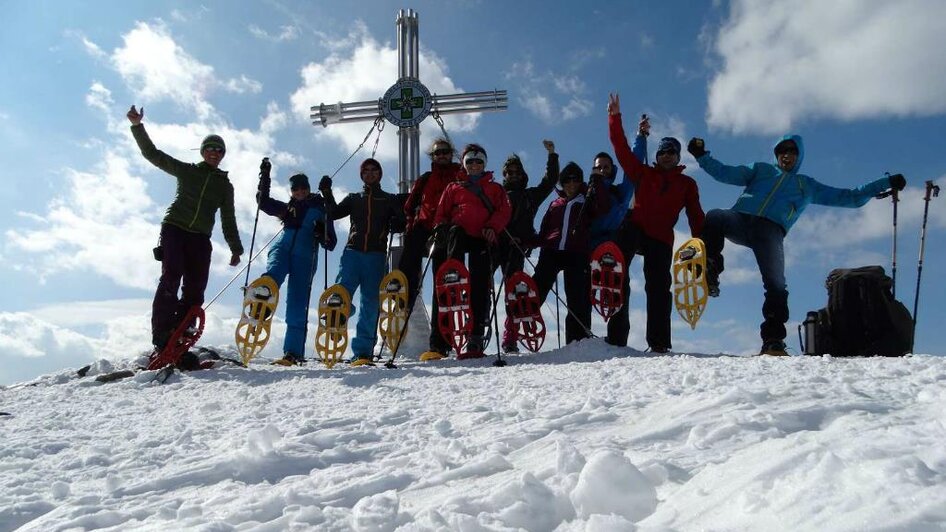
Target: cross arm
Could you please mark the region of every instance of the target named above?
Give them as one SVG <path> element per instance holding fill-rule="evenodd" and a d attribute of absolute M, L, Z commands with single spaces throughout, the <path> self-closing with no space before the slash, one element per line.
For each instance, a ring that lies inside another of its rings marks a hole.
<path fill-rule="evenodd" d="M 378 99 L 358 102 L 329 104 L 323 103 L 317 106 L 312 106 L 310 115 L 313 125 L 319 124 L 325 127 L 331 124 L 374 120 L 382 115 L 382 100 Z"/>
<path fill-rule="evenodd" d="M 503 111 L 508 108 L 507 90 L 492 90 L 479 92 L 444 95 L 432 94 L 432 112 L 436 112 L 441 115 L 474 112 Z"/>

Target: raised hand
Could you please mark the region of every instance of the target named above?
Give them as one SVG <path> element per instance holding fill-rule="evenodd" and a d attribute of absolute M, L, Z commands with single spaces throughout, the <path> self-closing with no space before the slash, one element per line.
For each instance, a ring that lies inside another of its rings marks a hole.
<path fill-rule="evenodd" d="M 318 185 L 318 191 L 324 191 L 332 188 L 333 182 L 332 178 L 326 175 L 321 178 Z"/>
<path fill-rule="evenodd" d="M 644 136 L 649 136 L 650 132 L 650 125 L 649 118 L 646 114 L 642 114 L 641 119 L 639 123 L 638 134 Z"/>
<path fill-rule="evenodd" d="M 704 139 L 695 137 L 688 142 L 687 148 L 688 152 L 695 158 L 699 158 L 707 153 L 705 149 Z"/>
<path fill-rule="evenodd" d="M 555 146 L 553 141 L 546 139 L 542 141 L 544 146 L 548 153 L 555 153 Z"/>
<path fill-rule="evenodd" d="M 620 101 L 618 93 L 609 93 L 609 98 L 607 110 L 609 115 L 614 115 L 621 114 L 620 107 Z"/>
<path fill-rule="evenodd" d="M 891 188 L 897 191 L 902 191 L 905 187 L 907 183 L 905 177 L 900 173 L 889 176 L 889 181 Z"/>
<path fill-rule="evenodd" d="M 142 107 L 139 114 L 139 112 L 133 104 L 130 109 L 126 115 L 132 125 L 139 125 L 143 119 L 144 115 L 144 108 Z"/>
<path fill-rule="evenodd" d="M 260 165 L 260 177 L 264 176 L 269 177 L 271 169 L 271 164 L 268 157 L 264 157 Z"/>

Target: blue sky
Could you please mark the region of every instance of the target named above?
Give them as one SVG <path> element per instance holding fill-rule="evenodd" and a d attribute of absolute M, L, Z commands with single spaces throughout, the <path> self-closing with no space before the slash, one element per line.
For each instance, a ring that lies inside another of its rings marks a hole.
<path fill-rule="evenodd" d="M 222 2 L 4 2 L 5 30 L 0 36 L 0 166 L 5 174 L 0 199 L 10 207 L 0 212 L 0 271 L 5 285 L 0 311 L 0 384 L 100 357 L 130 356 L 148 347 L 148 312 L 160 266 L 150 258 L 163 212 L 173 195 L 173 181 L 145 162 L 135 148 L 124 114 L 132 103 L 146 108 L 145 124 L 159 147 L 183 160 L 196 160 L 199 140 L 210 131 L 224 135 L 230 149 L 223 163 L 236 187 L 239 228 L 248 246 L 255 209 L 253 194 L 260 157 L 272 157 L 277 187 L 298 170 L 314 176 L 333 172 L 362 140 L 370 124 L 313 128 L 307 119 L 310 104 L 378 98 L 396 79 L 395 15 L 400 7 L 420 12 L 421 80 L 437 94 L 505 88 L 511 98 L 508 112 L 446 118 L 446 127 L 458 143 L 477 141 L 487 147 L 494 170 L 511 151 L 521 154 L 534 182 L 542 176 L 542 138 L 554 139 L 563 160 L 575 160 L 587 171 L 594 153 L 609 149 L 605 109 L 608 91 L 620 91 L 626 127 L 631 130 L 642 112 L 651 115 L 654 136 L 703 137 L 716 158 L 733 165 L 771 159 L 772 141 L 786 132 L 798 132 L 807 140 L 803 172 L 833 186 L 853 187 L 889 172 L 908 176 L 899 211 L 898 297 L 913 309 L 924 180 L 946 183 L 943 151 L 946 128 L 946 39 L 940 31 L 946 5 L 936 0 L 873 2 L 762 1 L 706 2 L 507 2 L 445 0 L 399 5 L 381 1 L 228 3 Z M 889 201 L 874 201 L 858 211 L 811 206 L 786 239 L 791 314 L 790 345 L 795 345 L 794 325 L 826 301 L 823 279 L 832 268 L 891 263 L 892 211 Z M 762 289 L 753 259 L 744 249 L 729 246 L 721 298 L 713 300 L 695 332 L 674 317 L 674 345 L 677 350 L 745 353 L 757 349 Z M 916 351 L 944 354 L 946 343 L 937 328 L 946 318 L 942 284 L 946 216 L 942 198 L 931 203 Z M 231 287 L 213 307 L 205 341 L 228 342 L 239 305 L 239 291 Z M 683 162 L 699 184 L 704 209 L 729 208 L 741 190 L 712 181 L 687 154 Z M 632 265 L 632 345 L 642 349 L 643 294 L 639 260 Z M 233 276 L 218 225 L 208 300 Z M 377 152 L 386 169 L 384 187 L 393 190 L 397 172 L 395 127 L 387 127 Z M 335 180 L 339 189 L 357 188 L 357 164 L 349 164 Z M 259 239 L 268 240 L 278 225 L 268 217 L 260 222 Z M 425 145 L 437 131 L 429 119 L 422 129 Z M 329 275 L 334 278 L 338 254 L 329 257 Z M 677 227 L 679 242 L 687 230 L 685 216 Z"/>

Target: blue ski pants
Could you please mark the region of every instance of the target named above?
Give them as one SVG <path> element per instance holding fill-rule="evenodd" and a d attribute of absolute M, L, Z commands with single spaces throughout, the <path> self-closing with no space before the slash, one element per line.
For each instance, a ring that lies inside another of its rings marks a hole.
<path fill-rule="evenodd" d="M 365 357 L 373 358 L 373 351 L 377 336 L 377 324 L 379 312 L 379 286 L 386 270 L 386 254 L 381 252 L 361 252 L 347 247 L 342 254 L 336 282 L 345 287 L 354 302 L 354 291 L 360 288 L 360 313 L 352 303 L 351 315 L 358 315 L 355 338 L 351 342 L 352 351 L 354 358 Z"/>
<path fill-rule="evenodd" d="M 267 270 L 263 275 L 271 277 L 280 288 L 288 275 L 288 290 L 281 291 L 280 300 L 285 303 L 285 319 L 287 327 L 283 348 L 284 353 L 290 353 L 304 358 L 307 329 L 308 309 L 313 277 L 316 271 L 319 247 L 315 246 L 311 253 L 303 249 L 295 252 L 276 246 L 268 252 Z"/>

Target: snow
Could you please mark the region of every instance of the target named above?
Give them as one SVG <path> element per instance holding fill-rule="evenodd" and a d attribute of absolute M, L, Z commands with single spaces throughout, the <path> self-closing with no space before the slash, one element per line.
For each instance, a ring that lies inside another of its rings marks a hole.
<path fill-rule="evenodd" d="M 491 360 L 401 361 L 400 367 L 279 367 L 260 360 L 247 369 L 232 366 L 172 376 L 163 386 L 149 381 L 154 372 L 103 385 L 93 375 L 127 367 L 132 361 L 99 360 L 82 379 L 70 370 L 0 389 L 0 437 L 0 530 L 355 530 L 359 531 L 482 530 L 630 531 L 637 530 L 944 530 L 946 521 L 946 357 L 922 355 L 893 359 L 783 358 L 677 354 L 654 357 L 594 340 L 535 355 L 511 356 L 507 368 L 492 367 Z"/>

